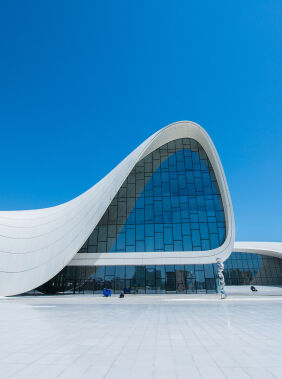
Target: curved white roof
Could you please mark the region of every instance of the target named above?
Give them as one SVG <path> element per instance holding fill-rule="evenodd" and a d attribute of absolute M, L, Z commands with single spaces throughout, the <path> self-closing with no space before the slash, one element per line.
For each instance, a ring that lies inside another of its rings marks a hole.
<path fill-rule="evenodd" d="M 226 240 L 219 248 L 207 251 L 173 252 L 157 252 L 113 254 L 107 253 L 99 254 L 97 264 L 155 264 L 154 262 L 161 264 L 175 264 L 212 263 L 219 257 L 226 259 L 232 251 L 234 245 L 235 229 L 233 209 L 226 179 L 218 154 L 209 136 L 203 128 L 193 122 L 181 121 L 170 125 L 153 134 L 130 154 L 115 168 L 99 182 L 86 192 L 71 201 L 55 207 L 36 210 L 22 211 L 0 212 L 0 295 L 11 295 L 26 292 L 48 281 L 70 262 L 87 239 L 100 220 L 102 216 L 123 183 L 137 162 L 156 149 L 170 141 L 180 138 L 192 138 L 199 142 L 206 152 L 213 167 L 222 197 L 226 222 Z"/>

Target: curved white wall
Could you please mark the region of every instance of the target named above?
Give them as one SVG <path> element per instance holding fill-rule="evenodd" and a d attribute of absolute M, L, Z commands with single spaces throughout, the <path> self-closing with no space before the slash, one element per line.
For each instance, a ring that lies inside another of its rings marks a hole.
<path fill-rule="evenodd" d="M 125 158 L 121 163 L 99 182 L 89 190 L 71 201 L 55 207 L 43 209 L 26 211 L 0 212 L 0 295 L 11 295 L 25 292 L 34 288 L 49 280 L 71 261 L 77 252 L 87 239 L 100 220 L 102 216 L 135 164 L 156 149 L 170 141 L 180 138 L 192 138 L 198 141 L 206 152 L 213 167 L 222 197 L 226 222 L 226 240 L 219 248 L 207 251 L 181 252 L 111 253 L 91 254 L 97 264 L 185 264 L 214 263 L 217 257 L 226 259 L 232 251 L 234 243 L 235 229 L 233 210 L 230 196 L 224 172 L 217 152 L 210 138 L 203 128 L 193 122 L 181 121 L 170 125 L 162 129 L 150 137 Z M 83 260 L 89 258 L 89 255 L 79 254 Z"/>

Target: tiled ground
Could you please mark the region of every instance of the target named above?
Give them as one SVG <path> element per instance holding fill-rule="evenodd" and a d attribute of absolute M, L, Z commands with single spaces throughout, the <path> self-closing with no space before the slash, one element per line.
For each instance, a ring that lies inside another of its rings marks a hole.
<path fill-rule="evenodd" d="M 282 296 L 241 295 L 231 294 L 226 300 L 219 300 L 217 295 L 133 295 L 120 299 L 116 297 L 105 298 L 88 295 L 45 297 L 23 297 L 0 299 L 0 378 L 32 379 L 111 378 L 143 378 L 189 378 L 253 378 L 257 379 L 282 378 Z"/>

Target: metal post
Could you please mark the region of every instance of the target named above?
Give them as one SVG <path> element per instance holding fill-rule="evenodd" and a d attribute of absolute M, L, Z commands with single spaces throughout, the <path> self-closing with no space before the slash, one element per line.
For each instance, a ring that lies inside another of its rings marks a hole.
<path fill-rule="evenodd" d="M 222 299 L 226 298 L 227 294 L 226 296 L 225 287 L 225 283 L 223 271 L 224 271 L 224 266 L 223 262 L 221 258 L 217 258 L 216 261 L 218 272 L 218 276 L 220 284 L 220 288 L 221 298 Z"/>

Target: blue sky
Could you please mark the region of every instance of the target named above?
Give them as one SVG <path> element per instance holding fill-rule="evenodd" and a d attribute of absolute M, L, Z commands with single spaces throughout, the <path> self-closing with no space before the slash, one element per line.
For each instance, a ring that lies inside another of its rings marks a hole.
<path fill-rule="evenodd" d="M 222 161 L 228 181 L 235 212 L 237 240 L 282 241 L 282 193 L 281 54 L 282 38 L 281 27 L 282 1 L 241 0 L 233 1 L 110 1 L 27 1 L 0 2 L 0 17 L 0 210 L 10 210 L 49 207 L 69 200 L 91 187 L 145 139 L 162 127 L 174 121 L 191 120 L 203 126 L 213 139 Z"/>

